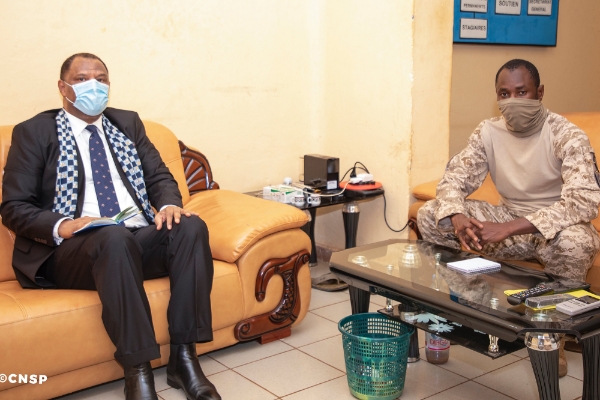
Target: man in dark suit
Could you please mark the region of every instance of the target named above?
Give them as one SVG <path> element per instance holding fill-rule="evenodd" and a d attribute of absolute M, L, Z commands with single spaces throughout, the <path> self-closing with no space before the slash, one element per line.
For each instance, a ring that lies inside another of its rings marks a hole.
<path fill-rule="evenodd" d="M 96 55 L 81 52 L 68 58 L 63 64 L 58 86 L 63 99 L 63 109 L 44 112 L 15 126 L 3 178 L 3 195 L 0 213 L 4 224 L 16 233 L 13 264 L 17 278 L 23 287 L 97 290 L 103 307 L 102 318 L 106 331 L 116 347 L 115 358 L 124 366 L 126 399 L 157 399 L 150 360 L 161 357 L 142 280 L 170 276 L 171 297 L 167 313 L 171 343 L 167 374 L 168 385 L 183 389 L 188 399 L 221 399 L 216 390 L 203 374 L 198 361 L 195 343 L 212 341 L 210 297 L 213 275 L 213 266 L 206 224 L 194 213 L 184 210 L 176 182 L 145 133 L 144 126 L 136 113 L 106 107 L 110 82 L 106 66 Z M 77 231 L 96 218 L 114 215 L 130 206 L 137 207 L 142 212 L 120 225 Z"/>

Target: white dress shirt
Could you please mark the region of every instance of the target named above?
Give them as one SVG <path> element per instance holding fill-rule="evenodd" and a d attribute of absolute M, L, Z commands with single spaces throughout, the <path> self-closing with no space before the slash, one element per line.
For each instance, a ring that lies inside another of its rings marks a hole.
<path fill-rule="evenodd" d="M 89 140 L 91 133 L 86 128 L 89 124 L 65 111 L 65 113 L 69 121 L 77 145 L 79 156 L 82 162 L 85 173 L 85 192 L 81 216 L 101 217 L 94 184 L 89 149 Z M 108 163 L 111 176 L 121 211 L 130 206 L 139 208 L 136 203 L 127 190 L 119 174 L 113 158 L 109 149 L 109 144 L 106 138 L 102 124 L 102 117 L 100 117 L 91 124 L 97 127 L 107 155 Z M 129 228 L 136 228 L 150 225 L 141 213 L 124 222 L 125 226 Z M 69 218 L 66 217 L 58 221 L 54 227 L 54 238 L 57 245 L 61 243 L 62 239 L 58 234 L 58 227 L 62 221 Z"/>

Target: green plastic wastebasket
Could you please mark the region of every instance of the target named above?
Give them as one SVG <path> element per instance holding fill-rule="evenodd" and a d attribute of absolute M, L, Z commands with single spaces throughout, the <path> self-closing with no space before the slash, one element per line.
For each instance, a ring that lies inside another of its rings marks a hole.
<path fill-rule="evenodd" d="M 377 313 L 364 313 L 349 316 L 340 320 L 338 327 L 342 335 L 348 384 L 352 395 L 361 400 L 391 400 L 401 396 L 404 386 L 410 337 L 413 332 L 414 328 Z"/>

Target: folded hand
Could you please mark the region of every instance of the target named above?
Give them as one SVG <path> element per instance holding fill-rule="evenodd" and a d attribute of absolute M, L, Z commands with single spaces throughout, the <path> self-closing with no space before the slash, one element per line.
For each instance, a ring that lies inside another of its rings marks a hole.
<path fill-rule="evenodd" d="M 482 247 L 480 243 L 479 244 L 480 238 L 475 233 L 475 229 L 482 229 L 483 227 L 482 223 L 476 219 L 468 217 L 463 214 L 455 214 L 450 217 L 453 225 L 455 234 L 463 246 L 468 249 L 473 247 L 481 251 Z"/>
<path fill-rule="evenodd" d="M 480 229 L 484 227 L 479 221 L 474 218 L 470 218 L 463 214 L 453 214 L 450 218 L 454 227 L 454 233 L 464 248 L 469 249 L 474 247 L 480 251 L 482 247 L 479 243 L 479 238 L 475 233 L 475 229 Z"/>
<path fill-rule="evenodd" d="M 479 238 L 479 243 L 481 246 L 485 245 L 489 243 L 497 243 L 502 241 L 511 235 L 511 233 L 506 224 L 502 223 L 496 223 L 487 221 L 479 222 L 483 226 L 474 230 L 475 235 Z"/>

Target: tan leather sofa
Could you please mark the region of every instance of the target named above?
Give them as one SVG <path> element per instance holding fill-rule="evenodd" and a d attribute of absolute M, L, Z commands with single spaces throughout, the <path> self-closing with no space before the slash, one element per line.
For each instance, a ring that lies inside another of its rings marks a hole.
<path fill-rule="evenodd" d="M 595 150 L 596 154 L 600 154 L 600 112 L 584 112 L 580 113 L 563 113 L 562 115 L 584 131 L 588 136 L 592 146 Z M 416 186 L 412 191 L 412 194 L 416 200 L 409 209 L 409 224 L 411 228 L 410 237 L 412 239 L 420 238 L 416 222 L 417 213 L 419 208 L 427 201 L 435 198 L 437 185 L 439 181 L 434 181 Z M 498 204 L 500 197 L 489 175 L 478 190 L 471 194 L 468 198 L 487 201 L 492 204 Z M 597 257 L 587 276 L 586 281 L 595 287 L 600 289 L 600 257 Z M 533 262 L 515 261 L 518 265 L 523 265 L 539 270 L 543 269 L 540 264 Z M 597 230 L 600 231 L 600 215 L 596 219 L 592 221 Z"/>
<path fill-rule="evenodd" d="M 214 342 L 196 345 L 199 354 L 229 346 L 241 341 L 257 339 L 265 342 L 289 335 L 291 324 L 300 322 L 307 312 L 310 300 L 310 272 L 307 264 L 311 245 L 308 236 L 300 229 L 307 221 L 306 214 L 292 207 L 224 190 L 213 181 L 209 164 L 202 154 L 185 146 L 165 127 L 157 123 L 145 122 L 148 134 L 178 182 L 185 208 L 198 212 L 208 225 L 215 269 L 213 287 L 211 295 L 214 337 Z M 101 319 L 101 305 L 96 291 L 60 290 L 23 290 L 16 280 L 11 264 L 14 235 L 1 224 L 0 229 L 0 374 L 28 374 L 47 375 L 47 381 L 42 384 L 0 382 L 0 399 L 47 399 L 123 377 L 123 370 L 113 358 L 115 349 L 104 329 Z M 157 341 L 161 347 L 161 358 L 152 362 L 153 368 L 166 364 L 169 354 L 169 342 L 166 313 L 170 292 L 167 277 L 148 281 L 144 284 L 150 303 Z M 3 172 L 11 139 L 12 126 L 0 126 L 0 168 Z"/>

